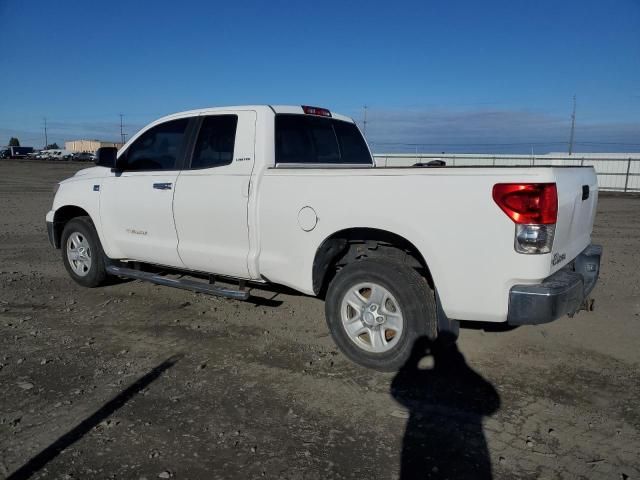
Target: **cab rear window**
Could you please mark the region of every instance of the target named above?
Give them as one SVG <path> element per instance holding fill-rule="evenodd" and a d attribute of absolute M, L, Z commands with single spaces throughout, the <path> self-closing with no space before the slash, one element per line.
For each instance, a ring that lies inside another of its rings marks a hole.
<path fill-rule="evenodd" d="M 363 138 L 355 124 L 335 119 L 309 115 L 289 114 L 278 114 L 275 118 L 275 149 L 276 163 L 283 164 L 373 164 L 372 159 L 366 144 Z"/>

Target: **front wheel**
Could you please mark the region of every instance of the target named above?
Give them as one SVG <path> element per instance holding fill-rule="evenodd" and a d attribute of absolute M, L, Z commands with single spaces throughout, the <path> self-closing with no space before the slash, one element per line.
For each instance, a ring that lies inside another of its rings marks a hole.
<path fill-rule="evenodd" d="M 66 224 L 62 233 L 61 244 L 63 263 L 71 278 L 79 284 L 86 287 L 96 287 L 105 283 L 107 276 L 103 250 L 95 228 L 89 217 L 78 217 L 71 220 Z"/>
<path fill-rule="evenodd" d="M 327 323 L 335 342 L 343 353 L 353 361 L 365 367 L 383 371 L 396 371 L 409 359 L 414 342 L 420 337 L 426 336 L 434 340 L 437 335 L 437 325 L 435 299 L 424 278 L 414 268 L 384 260 L 368 259 L 346 265 L 336 274 L 327 291 L 325 310 Z"/>

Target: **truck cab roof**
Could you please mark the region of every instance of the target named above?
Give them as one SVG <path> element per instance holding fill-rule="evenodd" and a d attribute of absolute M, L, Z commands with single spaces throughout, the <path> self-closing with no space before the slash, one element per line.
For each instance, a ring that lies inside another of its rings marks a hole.
<path fill-rule="evenodd" d="M 179 112 L 174 113 L 161 118 L 152 123 L 156 124 L 164 122 L 169 120 L 191 116 L 224 113 L 230 113 L 234 111 L 243 111 L 252 110 L 265 113 L 272 112 L 275 114 L 305 114 L 303 105 L 268 105 L 246 105 L 232 106 L 210 107 Z M 353 119 L 347 116 L 330 111 L 330 116 L 335 119 L 351 123 L 355 123 Z M 320 109 L 320 107 L 310 107 L 313 108 Z M 328 110 L 321 107 L 321 110 Z"/>

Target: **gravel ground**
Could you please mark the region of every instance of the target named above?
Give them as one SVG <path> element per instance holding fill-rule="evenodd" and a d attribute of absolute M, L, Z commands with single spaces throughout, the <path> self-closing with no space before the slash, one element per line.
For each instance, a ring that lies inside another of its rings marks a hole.
<path fill-rule="evenodd" d="M 85 165 L 4 161 L 0 163 L 0 478 L 122 478 L 126 479 L 189 478 L 393 479 L 398 478 L 541 478 L 640 479 L 640 373 L 640 197 L 602 196 L 594 236 L 605 248 L 600 282 L 595 291 L 596 310 L 542 326 L 507 330 L 464 324 L 456 350 L 439 351 L 394 375 L 369 371 L 351 364 L 337 351 L 326 330 L 321 300 L 288 293 L 257 291 L 253 302 L 237 302 L 131 281 L 97 289 L 83 289 L 68 279 L 58 252 L 49 247 L 43 220 L 52 200 L 52 185 Z"/>

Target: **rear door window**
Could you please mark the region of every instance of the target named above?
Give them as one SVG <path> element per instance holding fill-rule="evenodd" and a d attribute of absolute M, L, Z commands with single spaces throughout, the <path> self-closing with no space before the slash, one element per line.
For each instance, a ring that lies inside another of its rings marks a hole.
<path fill-rule="evenodd" d="M 191 169 L 199 169 L 216 167 L 230 164 L 233 160 L 236 132 L 238 120 L 237 115 L 219 115 L 215 116 L 208 116 L 204 118 L 195 146 L 192 158 L 191 165 Z"/>
<path fill-rule="evenodd" d="M 369 151 L 363 138 L 355 124 L 330 118 L 295 114 L 277 114 L 275 121 L 276 149 L 276 163 L 291 164 L 373 164 Z"/>

